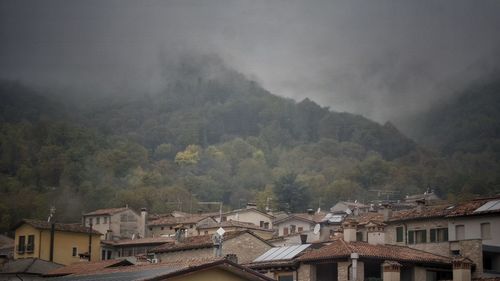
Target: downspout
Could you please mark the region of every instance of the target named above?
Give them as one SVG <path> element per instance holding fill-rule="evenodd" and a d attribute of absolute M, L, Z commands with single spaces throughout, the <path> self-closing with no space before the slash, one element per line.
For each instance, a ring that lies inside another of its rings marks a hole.
<path fill-rule="evenodd" d="M 408 245 L 408 237 L 407 228 L 407 224 L 405 223 L 403 223 L 404 229 L 404 239 L 405 245 Z"/>
<path fill-rule="evenodd" d="M 49 261 L 52 262 L 53 262 L 54 249 L 54 245 L 55 227 L 55 223 L 53 222 L 51 223 L 50 238 L 50 248 Z"/>
<path fill-rule="evenodd" d="M 38 258 L 42 257 L 41 256 L 41 251 L 42 247 L 41 249 L 42 234 L 42 230 L 39 230 L 39 236 L 38 251 Z"/>
<path fill-rule="evenodd" d="M 89 257 L 89 262 L 91 261 L 92 247 L 92 223 L 90 223 L 89 232 L 89 247 L 88 251 Z"/>
<path fill-rule="evenodd" d="M 357 261 L 359 258 L 359 254 L 357 253 L 351 253 L 352 267 L 352 276 L 351 276 L 353 281 L 357 281 Z"/>

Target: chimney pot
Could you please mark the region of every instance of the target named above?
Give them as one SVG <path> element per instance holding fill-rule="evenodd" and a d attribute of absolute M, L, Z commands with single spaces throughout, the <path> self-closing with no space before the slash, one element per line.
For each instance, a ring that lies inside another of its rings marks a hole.
<path fill-rule="evenodd" d="M 343 224 L 343 231 L 344 241 L 349 242 L 354 242 L 357 240 L 356 237 L 357 225 L 358 223 L 356 221 L 352 220 L 346 220 Z"/>

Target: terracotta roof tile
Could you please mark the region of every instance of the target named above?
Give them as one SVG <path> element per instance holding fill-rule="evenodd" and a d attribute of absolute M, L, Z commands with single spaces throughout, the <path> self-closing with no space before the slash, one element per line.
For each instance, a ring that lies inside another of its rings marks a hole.
<path fill-rule="evenodd" d="M 500 200 L 500 196 L 495 196 L 497 197 L 481 198 L 475 199 L 468 202 L 463 203 L 455 205 L 452 209 L 451 207 L 448 216 L 450 217 L 463 216 L 472 215 L 476 215 L 490 213 L 496 213 L 500 212 L 500 209 L 478 212 L 474 212 L 474 211 L 488 202 L 493 201 Z"/>
<path fill-rule="evenodd" d="M 101 215 L 111 215 L 130 209 L 127 207 L 122 207 L 120 208 L 112 208 L 100 209 L 84 214 L 84 216 Z"/>
<path fill-rule="evenodd" d="M 273 231 L 275 230 L 263 228 L 252 223 L 239 221 L 229 220 L 230 221 L 225 221 L 221 223 L 210 224 L 204 225 L 197 227 L 200 229 L 216 228 L 220 227 L 227 228 L 232 227 L 248 229 L 263 231 L 275 232 Z"/>
<path fill-rule="evenodd" d="M 361 213 L 357 218 L 359 224 L 362 225 L 368 224 L 370 222 L 382 222 L 383 220 L 383 214 L 375 212 L 367 212 L 365 213 Z"/>
<path fill-rule="evenodd" d="M 184 217 L 162 217 L 158 219 L 154 220 L 150 220 L 148 223 L 149 226 L 171 225 L 186 224 L 195 224 L 208 217 L 203 215 L 200 216 L 198 215 L 194 216 Z"/>
<path fill-rule="evenodd" d="M 437 206 L 422 206 L 422 209 L 416 208 L 410 209 L 393 212 L 393 213 L 389 221 L 399 221 L 416 219 L 429 218 L 444 217 L 450 213 L 450 208 L 449 210 L 450 205 L 441 205 Z"/>
<path fill-rule="evenodd" d="M 60 231 L 80 233 L 89 233 L 89 228 L 82 225 L 78 223 L 55 223 L 55 229 L 56 231 Z M 38 229 L 42 229 L 49 230 L 51 229 L 51 223 L 46 221 L 30 219 L 24 219 L 14 228 L 16 228 L 25 223 L 30 225 Z M 98 235 L 102 235 L 101 233 L 95 230 L 92 230 L 92 233 Z"/>
<path fill-rule="evenodd" d="M 325 213 L 316 213 L 312 215 L 310 215 L 307 213 L 294 213 L 280 219 L 276 220 L 272 223 L 277 224 L 278 224 L 291 219 L 297 219 L 310 222 L 311 223 L 320 223 L 326 215 Z"/>
<path fill-rule="evenodd" d="M 222 216 L 227 215 L 225 216 L 238 213 L 249 212 L 254 212 L 259 213 L 270 218 L 274 218 L 274 216 L 270 214 L 264 212 L 256 208 L 241 208 L 243 209 L 238 209 L 223 213 Z"/>
<path fill-rule="evenodd" d="M 404 262 L 417 262 L 443 264 L 451 264 L 451 259 L 446 257 L 437 255 L 403 246 L 387 245 L 372 245 L 365 242 L 346 242 L 342 239 L 338 239 L 332 243 L 316 250 L 308 252 L 298 259 L 302 261 L 308 261 L 323 260 L 349 257 L 351 253 L 358 253 L 360 257 L 381 259 Z"/>
<path fill-rule="evenodd" d="M 208 248 L 213 246 L 212 235 L 201 235 L 199 236 L 193 236 L 184 238 L 183 242 L 178 242 L 165 244 L 149 250 L 149 252 L 156 253 L 170 252 L 184 250 L 203 248 Z M 264 240 L 251 232 L 252 231 L 244 230 L 242 231 L 232 231 L 224 233 L 224 241 L 226 241 L 237 237 L 245 233 L 248 233 L 254 236 L 258 239 L 266 243 L 269 243 Z"/>

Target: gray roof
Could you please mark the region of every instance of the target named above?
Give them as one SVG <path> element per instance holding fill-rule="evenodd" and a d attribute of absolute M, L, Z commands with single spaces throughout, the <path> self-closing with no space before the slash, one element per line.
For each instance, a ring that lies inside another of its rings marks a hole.
<path fill-rule="evenodd" d="M 80 281 L 99 281 L 103 280 L 110 281 L 130 281 L 141 280 L 158 276 L 174 272 L 180 269 L 176 267 L 162 267 L 158 268 L 140 271 L 124 272 L 117 272 L 100 274 L 92 275 L 82 275 L 78 276 L 70 275 L 62 277 L 53 278 L 49 278 L 46 280 L 61 281 L 71 280 Z"/>
<path fill-rule="evenodd" d="M 41 275 L 46 273 L 50 271 L 63 266 L 59 264 L 34 258 L 28 258 L 26 259 L 20 259 L 9 262 L 5 264 L 0 272 L 0 274 L 8 274 L 25 273 L 30 274 Z"/>

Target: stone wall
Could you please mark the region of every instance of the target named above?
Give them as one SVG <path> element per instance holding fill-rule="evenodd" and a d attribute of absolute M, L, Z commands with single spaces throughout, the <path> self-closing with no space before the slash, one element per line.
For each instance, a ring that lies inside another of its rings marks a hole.
<path fill-rule="evenodd" d="M 316 281 L 316 270 L 315 265 L 309 264 L 301 264 L 298 270 L 297 271 L 297 281 Z"/>
<path fill-rule="evenodd" d="M 249 263 L 272 247 L 249 233 L 244 233 L 238 237 L 228 240 L 223 243 L 222 256 L 229 254 L 235 254 L 238 259 L 238 263 Z M 213 248 L 204 248 L 200 249 L 196 249 L 156 254 L 163 261 L 175 261 L 198 258 L 207 258 L 214 257 L 214 253 Z"/>
<path fill-rule="evenodd" d="M 245 233 L 237 237 L 224 242 L 223 246 L 222 255 L 232 254 L 236 254 L 238 258 L 238 263 L 247 263 L 251 262 L 256 258 L 264 253 L 272 247 L 263 241 L 248 233 Z"/>
<path fill-rule="evenodd" d="M 205 248 L 201 249 L 197 249 L 182 251 L 178 251 L 165 253 L 161 253 L 157 254 L 157 257 L 163 262 L 180 261 L 192 259 L 197 258 L 209 258 L 214 256 L 213 249 L 211 248 Z"/>
<path fill-rule="evenodd" d="M 348 280 L 349 272 L 348 274 L 350 262 L 348 261 L 344 262 L 338 262 L 338 281 L 348 281 Z"/>
<path fill-rule="evenodd" d="M 450 245 L 451 250 L 459 250 L 461 256 L 468 258 L 475 264 L 475 269 L 472 273 L 473 278 L 481 277 L 483 273 L 483 266 L 482 243 L 482 239 L 471 239 L 467 240 L 455 241 L 451 242 Z"/>

